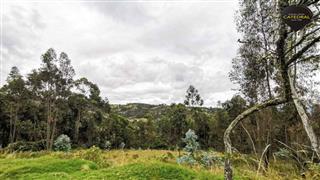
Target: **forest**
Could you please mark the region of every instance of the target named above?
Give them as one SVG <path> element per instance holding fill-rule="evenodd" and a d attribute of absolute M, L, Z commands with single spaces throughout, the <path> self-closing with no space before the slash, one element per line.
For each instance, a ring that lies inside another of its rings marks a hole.
<path fill-rule="evenodd" d="M 98 85 L 85 77 L 77 78 L 71 59 L 64 51 L 60 53 L 51 48 L 44 52 L 40 52 L 39 67 L 24 75 L 20 73 L 19 67 L 12 67 L 4 85 L 0 88 L 0 158 L 0 178 L 9 179 L 49 179 L 55 177 L 51 173 L 63 172 L 70 175 L 60 174 L 60 179 L 79 179 L 83 177 L 94 179 L 123 179 L 127 178 L 140 179 L 258 179 L 320 179 L 320 105 L 319 72 L 320 58 L 319 49 L 320 33 L 319 18 L 319 0 L 286 0 L 274 1 L 256 0 L 252 1 L 240 0 L 236 18 L 237 30 L 242 36 L 238 41 L 239 47 L 237 56 L 232 59 L 232 69 L 229 73 L 230 80 L 239 86 L 238 92 L 229 100 L 218 103 L 216 107 L 205 107 L 201 93 L 193 84 L 185 88 L 184 102 L 160 105 L 139 103 L 114 104 L 102 96 Z M 305 5 L 313 11 L 313 21 L 297 32 L 288 27 L 281 17 L 281 9 L 294 4 Z M 47 174 L 40 168 L 39 172 L 21 171 L 37 160 L 52 162 L 53 158 L 63 166 L 74 166 L 76 175 L 61 169 Z M 16 158 L 16 164 L 11 164 L 13 169 L 6 168 L 6 159 Z M 111 160 L 115 164 L 126 164 L 125 168 L 109 170 L 113 166 Z M 149 170 L 160 167 L 156 175 L 146 175 Z M 158 164 L 141 163 L 151 159 L 156 160 Z M 88 176 L 84 176 L 89 169 L 97 172 Z M 24 165 L 21 158 L 32 158 Z M 119 175 L 125 170 L 126 173 L 133 171 L 138 173 Z M 13 168 L 19 166 L 22 170 L 15 172 Z M 139 163 L 132 165 L 130 161 Z M 108 169 L 99 171 L 102 167 Z M 177 173 L 170 176 L 173 171 Z"/>

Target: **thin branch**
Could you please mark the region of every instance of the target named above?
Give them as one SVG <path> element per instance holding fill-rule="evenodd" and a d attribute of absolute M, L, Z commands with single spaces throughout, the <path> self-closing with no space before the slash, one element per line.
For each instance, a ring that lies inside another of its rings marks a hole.
<path fill-rule="evenodd" d="M 224 134 L 224 140 L 227 153 L 232 153 L 232 149 L 230 136 L 231 132 L 236 126 L 237 124 L 250 115 L 257 111 L 259 111 L 265 108 L 270 106 L 274 106 L 286 103 L 287 101 L 286 99 L 282 98 L 275 98 L 273 99 L 260 104 L 258 104 L 248 109 L 236 117 L 230 124 L 226 130 Z"/>
<path fill-rule="evenodd" d="M 300 40 L 287 51 L 286 51 L 285 55 L 287 55 L 289 53 L 295 48 L 301 44 L 302 44 L 305 39 L 312 34 L 313 34 L 319 30 L 320 30 L 320 27 L 319 27 L 314 30 L 308 33 L 301 38 L 300 39 Z"/>
<path fill-rule="evenodd" d="M 232 145 L 230 137 L 230 135 L 232 131 L 237 125 L 240 122 L 247 117 L 255 112 L 271 106 L 275 106 L 277 105 L 286 103 L 289 100 L 286 98 L 275 98 L 273 99 L 260 104 L 254 106 L 250 108 L 243 112 L 239 115 L 233 120 L 225 131 L 224 135 L 224 139 L 225 150 L 227 158 L 225 160 L 225 166 L 224 164 L 225 170 L 225 179 L 232 180 L 233 172 L 232 173 L 231 161 L 229 157 L 232 153 Z"/>
<path fill-rule="evenodd" d="M 303 166 L 301 165 L 303 161 L 306 161 L 301 157 L 300 157 L 298 153 L 297 153 L 295 149 L 292 148 L 288 145 L 283 142 L 280 142 L 282 141 L 276 139 L 276 141 L 284 146 L 289 150 L 290 150 L 291 154 L 292 157 L 294 158 L 301 168 L 303 168 Z"/>
<path fill-rule="evenodd" d="M 262 154 L 261 155 L 258 167 L 257 174 L 259 173 L 261 166 L 263 157 L 264 157 L 268 149 L 271 145 L 272 144 L 268 144 L 265 148 Z M 263 170 L 266 171 L 265 167 L 263 167 Z"/>
<path fill-rule="evenodd" d="M 320 36 L 318 37 L 317 37 L 305 46 L 298 52 L 291 57 L 287 62 L 286 65 L 287 67 L 294 62 L 299 58 L 311 47 L 315 44 L 320 41 Z"/>
<path fill-rule="evenodd" d="M 312 60 L 313 59 L 319 59 L 320 57 L 320 55 L 311 55 L 311 56 L 304 58 L 298 61 L 296 61 L 296 63 L 300 63 Z M 290 64 L 289 67 L 290 67 L 295 64 Z"/>
<path fill-rule="evenodd" d="M 308 2 L 305 4 L 303 5 L 309 6 L 313 4 L 315 4 L 319 2 L 319 0 L 313 0 L 315 1 Z"/>
<path fill-rule="evenodd" d="M 249 132 L 244 126 L 242 122 L 240 123 L 243 129 L 244 129 L 248 136 L 251 142 L 252 146 L 253 149 L 256 157 L 258 157 L 258 156 L 255 146 L 254 142 Z"/>

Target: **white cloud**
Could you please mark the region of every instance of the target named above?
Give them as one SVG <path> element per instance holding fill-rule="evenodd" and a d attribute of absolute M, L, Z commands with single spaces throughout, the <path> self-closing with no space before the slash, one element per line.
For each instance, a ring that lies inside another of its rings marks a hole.
<path fill-rule="evenodd" d="M 52 3 L 5 3 L 3 21 L 3 70 L 0 74 L 6 78 L 11 66 L 18 66 L 24 75 L 40 65 L 40 55 L 51 47 L 55 48 L 58 52 L 63 51 L 68 54 L 77 73 L 77 77 L 86 77 L 99 85 L 103 95 L 108 97 L 112 103 L 142 102 L 149 103 L 163 103 L 182 102 L 187 88 L 191 83 L 198 88 L 205 101 L 205 106 L 212 106 L 219 100 L 223 101 L 232 96 L 234 85 L 228 80 L 228 73 L 231 67 L 231 59 L 235 56 L 237 48 L 236 40 L 237 36 L 234 23 L 234 13 L 237 7 L 237 2 L 226 1 L 226 3 L 220 2 L 201 2 L 197 3 L 175 2 L 140 3 L 136 2 L 116 2 L 96 3 L 92 2 Z"/>

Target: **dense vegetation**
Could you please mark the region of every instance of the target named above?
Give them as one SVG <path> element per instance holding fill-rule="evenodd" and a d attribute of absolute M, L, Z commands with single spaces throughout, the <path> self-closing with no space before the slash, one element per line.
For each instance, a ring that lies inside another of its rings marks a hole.
<path fill-rule="evenodd" d="M 77 80 L 72 79 L 72 76 L 65 76 L 74 72 L 65 52 L 57 59 L 54 49 L 49 49 L 42 57 L 42 63 L 40 68 L 33 71 L 25 77 L 19 74 L 18 68 L 13 67 L 5 85 L 1 89 L 0 103 L 3 104 L 0 110 L 1 122 L 0 127 L 1 143 L 3 147 L 9 147 L 13 150 L 36 150 L 51 149 L 54 141 L 60 134 L 67 134 L 71 139 L 73 147 L 90 147 L 94 145 L 104 149 L 108 141 L 112 148 L 118 148 L 123 141 L 125 148 L 182 149 L 182 137 L 188 129 L 193 129 L 198 136 L 201 149 L 213 148 L 220 151 L 224 149 L 222 137 L 225 129 L 233 119 L 251 104 L 238 95 L 214 108 L 201 107 L 196 98 L 193 104 L 152 105 L 144 104 L 110 105 L 107 99 L 100 96 L 100 91 L 97 85 L 84 78 Z M 270 108 L 249 117 L 249 121 L 241 123 L 233 137 L 235 148 L 244 153 L 258 153 L 262 151 L 268 142 L 268 134 L 272 134 L 275 139 L 286 144 L 298 144 L 307 146 L 306 137 L 297 113 L 291 104 L 278 108 Z M 310 110 L 311 118 L 315 124 L 320 122 L 319 114 L 320 106 L 315 104 Z M 276 152 L 282 145 L 278 143 L 273 147 Z M 315 126 L 316 132 L 320 132 L 319 127 Z M 186 100 L 190 99 L 187 92 Z M 198 94 L 196 91 L 190 94 Z M 189 90 L 195 87 L 190 86 Z"/>
<path fill-rule="evenodd" d="M 213 149 L 217 151 L 223 151 L 223 133 L 230 122 L 239 114 L 251 105 L 248 101 L 238 95 L 214 108 L 201 107 L 203 101 L 196 89 L 192 85 L 188 88 L 184 104 L 160 105 L 154 105 L 134 103 L 125 105 L 110 105 L 107 99 L 101 97 L 98 86 L 84 78 L 77 80 L 71 78 L 67 79 L 63 75 L 68 73 L 63 71 L 72 69 L 71 64 L 65 53 L 57 60 L 54 49 L 49 49 L 42 57 L 41 67 L 24 77 L 19 73 L 18 68 L 13 67 L 5 85 L 1 89 L 1 125 L 1 143 L 5 151 L 36 151 L 54 148 L 54 141 L 63 134 L 70 138 L 73 148 L 87 148 L 95 146 L 105 149 L 169 149 L 182 151 L 185 144 L 183 138 L 188 129 L 193 129 L 198 138 L 199 149 L 204 150 Z M 270 154 L 277 154 L 290 160 L 293 164 L 294 172 L 305 169 L 305 163 L 312 160 L 312 151 L 308 148 L 309 144 L 298 114 L 293 105 L 289 103 L 281 107 L 265 109 L 256 114 L 252 115 L 236 129 L 232 136 L 234 147 L 238 152 L 252 154 L 256 158 L 254 167 L 257 167 L 259 157 L 268 143 L 270 135 L 275 139 Z M 315 132 L 320 133 L 320 128 L 315 124 L 320 124 L 320 106 L 315 104 L 310 109 L 310 117 L 314 125 Z M 57 161 L 68 164 L 73 162 L 52 159 L 53 163 Z M 29 164 L 29 161 L 17 160 L 17 162 Z M 136 164 L 138 167 L 150 165 Z M 296 153 L 303 149 L 304 153 Z M 82 161 L 74 161 L 82 165 Z M 107 174 L 112 172 L 102 170 Z M 22 175 L 16 172 L 17 177 Z M 79 176 L 77 171 L 74 177 Z M 48 160 L 49 165 L 52 160 Z M 7 176 L 5 172 L 3 176 Z"/>
<path fill-rule="evenodd" d="M 217 107 L 202 107 L 204 101 L 196 87 L 190 85 L 186 90 L 185 100 L 180 103 L 168 105 L 154 105 L 134 103 L 123 105 L 110 104 L 106 97 L 102 97 L 98 85 L 85 78 L 75 79 L 75 73 L 68 55 L 62 52 L 58 56 L 54 49 L 50 49 L 42 55 L 40 67 L 23 76 L 17 67 L 12 67 L 5 84 L 0 89 L 0 144 L 3 148 L 0 161 L 1 173 L 0 177 L 9 178 L 42 178 L 54 174 L 62 178 L 77 178 L 81 177 L 96 178 L 105 177 L 147 179 L 154 178 L 192 179 L 221 178 L 223 170 L 221 163 L 225 158 L 226 178 L 233 179 L 231 161 L 234 162 L 236 178 L 240 178 L 238 171 L 245 170 L 249 178 L 280 178 L 285 175 L 289 179 L 297 178 L 301 171 L 302 177 L 319 178 L 319 157 L 320 115 L 319 90 L 313 87 L 317 85 L 315 81 L 319 68 L 319 52 L 316 45 L 320 40 L 319 22 L 310 23 L 301 33 L 291 31 L 278 16 L 283 8 L 292 4 L 299 3 L 310 7 L 315 13 L 315 17 L 319 19 L 319 1 L 251 1 L 245 1 L 240 1 L 240 7 L 237 18 L 238 31 L 242 34 L 238 55 L 234 59 L 230 79 L 240 86 L 239 93 L 229 100 L 219 103 Z M 172 150 L 163 155 L 150 157 L 147 162 L 138 161 L 140 155 L 151 151 L 147 149 L 159 149 L 151 152 L 157 154 L 161 150 Z M 136 160 L 123 164 L 129 152 L 135 152 L 135 149 L 143 149 L 131 156 Z M 19 153 L 23 151 L 42 151 L 37 154 Z M 37 157 L 34 159 L 20 159 L 28 155 Z M 72 151 L 68 153 L 50 152 L 51 150 L 62 151 Z M 226 155 L 212 153 L 225 150 Z M 189 167 L 177 166 L 176 159 L 179 164 L 185 164 Z M 213 169 L 217 170 L 215 175 L 209 173 Z M 210 152 L 213 156 L 204 153 L 204 151 Z M 285 160 L 289 165 L 281 164 Z M 114 152 L 120 153 L 109 157 Z M 46 166 L 40 165 L 45 160 Z M 81 172 L 90 170 L 89 174 Z M 262 171 L 265 176 L 259 176 Z M 200 170 L 194 170 L 199 166 Z"/>

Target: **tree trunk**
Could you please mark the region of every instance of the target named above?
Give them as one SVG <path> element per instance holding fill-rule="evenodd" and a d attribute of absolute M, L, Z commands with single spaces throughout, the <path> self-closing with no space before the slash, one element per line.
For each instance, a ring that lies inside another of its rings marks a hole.
<path fill-rule="evenodd" d="M 270 106 L 275 106 L 287 102 L 287 100 L 285 99 L 280 98 L 276 98 L 271 100 L 270 100 L 260 104 L 258 104 L 250 108 L 243 112 L 234 119 L 230 124 L 226 130 L 224 134 L 225 156 L 226 155 L 225 165 L 224 170 L 225 168 L 225 179 L 230 180 L 232 180 L 233 173 L 232 170 L 232 166 L 231 162 L 230 157 L 232 153 L 232 146 L 231 142 L 230 135 L 232 131 L 237 125 L 237 124 L 250 115 L 255 112 L 263 109 Z"/>
<path fill-rule="evenodd" d="M 77 114 L 77 119 L 75 123 L 75 127 L 74 138 L 74 142 L 77 143 L 78 143 L 79 134 L 79 130 L 81 119 L 81 112 L 79 107 Z"/>
<path fill-rule="evenodd" d="M 50 140 L 50 144 L 49 147 L 51 151 L 53 145 L 55 133 L 56 127 L 56 117 L 55 119 L 54 117 L 51 131 Z"/>
<path fill-rule="evenodd" d="M 16 107 L 15 114 L 14 114 L 13 129 L 12 138 L 12 142 L 15 142 L 16 136 L 16 129 L 18 118 L 18 107 Z"/>
<path fill-rule="evenodd" d="M 50 133 L 51 135 L 50 130 L 51 125 L 50 125 L 52 121 L 51 116 L 51 107 L 50 100 L 48 100 L 47 103 L 47 125 L 46 140 L 46 146 L 47 150 L 50 150 Z"/>
<path fill-rule="evenodd" d="M 9 124 L 10 128 L 9 137 L 9 143 L 13 143 L 13 114 L 12 105 L 10 108 L 10 120 Z"/>
<path fill-rule="evenodd" d="M 256 137 L 257 143 L 257 147 L 258 153 L 262 152 L 263 151 L 262 147 L 263 149 L 262 144 L 262 138 L 261 136 L 262 132 L 261 134 L 260 116 L 259 118 L 256 114 L 254 117 L 256 122 L 256 126 L 257 138 Z"/>
<path fill-rule="evenodd" d="M 291 93 L 292 91 L 292 97 L 294 104 L 301 119 L 305 130 L 310 141 L 313 149 L 317 155 L 320 160 L 320 148 L 319 144 L 318 139 L 310 123 L 309 117 L 308 116 L 300 99 L 299 98 L 298 94 L 296 91 L 295 86 L 293 83 L 293 79 L 292 79 L 289 74 Z"/>

